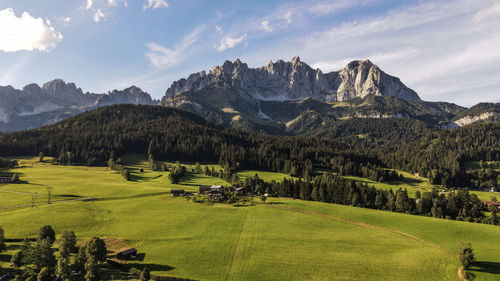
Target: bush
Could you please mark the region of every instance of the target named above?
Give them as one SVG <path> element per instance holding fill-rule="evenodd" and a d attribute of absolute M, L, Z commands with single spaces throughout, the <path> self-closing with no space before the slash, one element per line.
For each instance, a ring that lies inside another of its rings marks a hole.
<path fill-rule="evenodd" d="M 462 264 L 464 269 L 467 269 L 475 259 L 473 250 L 471 244 L 467 242 L 461 242 L 463 243 L 459 244 L 458 251 L 460 261 Z"/>

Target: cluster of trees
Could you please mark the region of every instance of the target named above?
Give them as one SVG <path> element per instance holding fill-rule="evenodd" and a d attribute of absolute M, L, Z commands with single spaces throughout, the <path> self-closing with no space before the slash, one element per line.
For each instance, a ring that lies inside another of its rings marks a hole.
<path fill-rule="evenodd" d="M 14 254 L 11 259 L 11 263 L 14 268 L 20 269 L 20 273 L 15 277 L 14 281 L 36 281 L 69 280 L 80 280 L 82 275 L 86 281 L 94 281 L 99 280 L 99 274 L 98 269 L 101 262 L 106 262 L 106 247 L 104 241 L 97 237 L 92 238 L 83 246 L 77 247 L 77 240 L 74 231 L 64 231 L 58 241 L 58 247 L 59 255 L 56 260 L 55 251 L 53 245 L 56 240 L 55 233 L 51 226 L 47 226 L 42 227 L 39 231 L 38 237 L 34 243 L 27 238 L 24 241 L 21 249 Z"/>
<path fill-rule="evenodd" d="M 289 197 L 298 199 L 331 203 L 398 212 L 411 214 L 466 221 L 487 223 L 497 225 L 499 221 L 496 210 L 488 219 L 483 213 L 489 209 L 474 195 L 465 190 L 453 191 L 445 193 L 440 192 L 436 189 L 431 192 L 417 193 L 415 198 L 409 197 L 406 189 L 391 190 L 380 190 L 362 183 L 344 179 L 334 174 L 326 173 L 315 177 L 310 181 L 288 179 L 284 178 L 282 182 L 265 182 L 256 175 L 242 182 L 242 186 L 255 195 L 261 195 L 268 194 L 272 196 Z"/>
<path fill-rule="evenodd" d="M 177 162 L 175 166 L 170 170 L 169 176 L 168 176 L 172 183 L 177 184 L 184 175 L 186 171 L 186 167 Z"/>
<path fill-rule="evenodd" d="M 404 177 L 400 175 L 394 170 L 389 170 L 385 168 L 381 164 L 378 159 L 369 158 L 365 157 L 362 158 L 356 155 L 340 155 L 332 158 L 330 162 L 332 171 L 340 174 L 341 175 L 351 175 L 366 178 L 374 181 L 383 182 L 403 181 Z"/>
<path fill-rule="evenodd" d="M 11 160 L 0 158 L 0 168 L 8 169 L 16 167 L 18 164 L 19 163 L 15 160 Z"/>
<path fill-rule="evenodd" d="M 493 187 L 498 188 L 500 179 L 500 173 L 494 169 L 489 167 L 487 168 L 483 167 L 479 169 L 466 169 L 466 177 L 470 179 L 471 185 L 476 187 L 483 188 L 489 188 Z"/>

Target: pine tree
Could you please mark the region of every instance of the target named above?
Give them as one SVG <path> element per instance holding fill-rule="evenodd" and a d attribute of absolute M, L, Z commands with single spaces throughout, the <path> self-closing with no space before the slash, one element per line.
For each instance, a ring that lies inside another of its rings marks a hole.
<path fill-rule="evenodd" d="M 5 242 L 4 231 L 1 225 L 0 227 L 0 253 L 6 250 L 7 248 Z"/>

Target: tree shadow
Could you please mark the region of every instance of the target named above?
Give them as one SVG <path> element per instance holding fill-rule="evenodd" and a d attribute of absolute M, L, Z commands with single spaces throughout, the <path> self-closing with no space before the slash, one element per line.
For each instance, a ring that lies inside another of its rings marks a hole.
<path fill-rule="evenodd" d="M 11 255 L 4 254 L 0 254 L 0 262 L 2 262 L 6 263 L 10 262 L 10 261 L 12 257 Z"/>
<path fill-rule="evenodd" d="M 164 272 L 173 270 L 176 267 L 172 267 L 168 265 L 164 265 L 149 263 L 143 263 L 139 264 L 133 264 L 133 267 L 135 267 L 141 270 L 145 269 L 143 268 L 148 268 L 150 272 L 151 271 L 159 271 Z"/>
<path fill-rule="evenodd" d="M 494 274 L 500 274 L 500 262 L 493 262 L 481 261 L 477 261 L 473 263 L 472 264 L 470 268 L 469 266 L 469 271 L 482 272 Z"/>

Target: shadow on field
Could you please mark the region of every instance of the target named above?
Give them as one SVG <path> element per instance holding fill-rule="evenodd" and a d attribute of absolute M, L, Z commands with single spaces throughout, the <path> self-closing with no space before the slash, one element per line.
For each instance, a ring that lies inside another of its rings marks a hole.
<path fill-rule="evenodd" d="M 150 272 L 151 271 L 170 271 L 176 268 L 166 265 L 162 265 L 150 263 L 142 263 L 140 264 L 134 264 L 134 268 L 135 267 L 141 270 L 144 268 L 148 268 Z"/>
<path fill-rule="evenodd" d="M 83 198 L 83 196 L 71 194 L 60 194 L 62 195 L 57 195 L 58 197 L 71 198 Z"/>
<path fill-rule="evenodd" d="M 5 263 L 10 262 L 10 261 L 12 257 L 9 255 L 4 254 L 0 254 L 0 262 L 4 262 Z"/>
<path fill-rule="evenodd" d="M 491 262 L 481 261 L 477 261 L 472 264 L 472 265 L 473 268 L 468 269 L 471 271 L 480 272 L 482 272 L 494 274 L 500 274 L 500 263 L 498 262 Z"/>
<path fill-rule="evenodd" d="M 7 249 L 10 250 L 18 250 L 22 248 L 22 245 L 18 244 L 13 244 L 15 245 L 7 245 Z"/>

